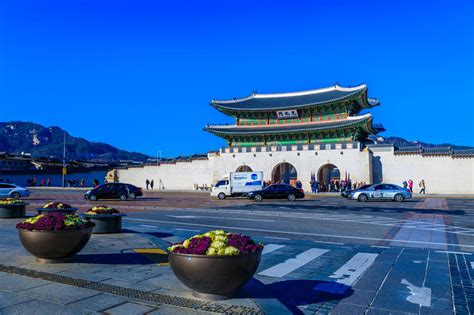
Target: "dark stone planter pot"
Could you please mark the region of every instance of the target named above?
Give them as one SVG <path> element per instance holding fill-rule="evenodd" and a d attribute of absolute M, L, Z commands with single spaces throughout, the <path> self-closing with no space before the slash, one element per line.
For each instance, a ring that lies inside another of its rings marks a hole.
<path fill-rule="evenodd" d="M 0 205 L 0 218 L 4 219 L 9 218 L 21 218 L 25 217 L 26 207 L 27 203 L 23 203 L 25 204 L 15 205 Z"/>
<path fill-rule="evenodd" d="M 93 230 L 93 234 L 102 234 L 121 233 L 122 229 L 122 217 L 126 216 L 126 214 L 102 215 L 92 215 L 82 214 L 82 216 L 96 224 Z"/>
<path fill-rule="evenodd" d="M 36 208 L 36 209 L 38 212 L 38 214 L 45 214 L 51 212 L 60 212 L 66 214 L 75 214 L 75 213 L 77 210 L 77 208 L 65 208 L 61 209 L 53 208 Z"/>
<path fill-rule="evenodd" d="M 211 256 L 171 253 L 169 253 L 169 262 L 172 269 L 178 279 L 186 286 L 192 290 L 194 296 L 208 300 L 223 300 L 229 298 L 254 275 L 260 262 L 262 250 L 261 248 L 258 252 L 242 254 L 235 256 Z"/>
<path fill-rule="evenodd" d="M 52 231 L 31 231 L 22 229 L 18 229 L 20 240 L 25 249 L 34 256 L 37 257 L 37 261 L 41 263 L 56 263 L 68 261 L 73 256 L 84 248 L 91 236 L 93 227 L 90 227 L 82 229 L 74 230 Z"/>

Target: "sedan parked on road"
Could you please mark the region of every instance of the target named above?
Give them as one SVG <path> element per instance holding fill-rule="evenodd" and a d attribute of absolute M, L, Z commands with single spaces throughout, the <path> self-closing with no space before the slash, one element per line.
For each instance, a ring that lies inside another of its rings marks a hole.
<path fill-rule="evenodd" d="M 370 200 L 392 200 L 400 202 L 412 198 L 412 193 L 408 190 L 396 185 L 392 184 L 376 184 L 366 189 L 353 191 L 349 195 L 349 199 L 355 199 L 362 202 Z"/>
<path fill-rule="evenodd" d="M 351 193 L 360 190 L 364 190 L 374 185 L 372 184 L 368 184 L 370 185 L 364 185 L 356 189 L 350 190 L 345 190 L 341 191 L 341 196 L 345 198 L 348 198 Z"/>
<path fill-rule="evenodd" d="M 263 199 L 286 199 L 290 201 L 294 201 L 295 199 L 304 198 L 305 195 L 303 190 L 299 189 L 287 184 L 276 184 L 265 187 L 264 189 L 251 192 L 247 195 L 249 199 L 253 199 L 256 201 L 260 201 Z"/>
<path fill-rule="evenodd" d="M 22 197 L 26 197 L 30 195 L 30 194 L 29 190 L 25 188 L 12 183 L 0 183 L 0 198 L 11 198 L 18 199 Z"/>
<path fill-rule="evenodd" d="M 87 191 L 84 197 L 92 201 L 95 201 L 99 199 L 115 199 L 117 198 L 123 201 L 130 199 L 134 199 L 139 196 L 143 196 L 142 189 L 130 184 L 120 183 L 107 183 L 91 190 Z"/>

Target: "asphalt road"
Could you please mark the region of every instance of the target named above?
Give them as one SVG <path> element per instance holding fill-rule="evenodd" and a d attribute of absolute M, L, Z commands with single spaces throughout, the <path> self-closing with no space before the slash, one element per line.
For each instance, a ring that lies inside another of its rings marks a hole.
<path fill-rule="evenodd" d="M 156 244 L 174 243 L 196 234 L 212 229 L 223 229 L 247 234 L 267 245 L 256 278 L 245 288 L 251 296 L 257 296 L 256 301 L 266 313 L 280 313 L 282 306 L 258 297 L 259 285 L 288 285 L 288 292 L 294 289 L 288 282 L 296 281 L 300 291 L 287 294 L 297 296 L 307 302 L 293 301 L 286 295 L 280 297 L 279 301 L 292 312 L 348 314 L 357 313 L 393 314 L 404 313 L 468 314 L 474 312 L 474 198 L 416 198 L 401 203 L 389 202 L 371 202 L 361 203 L 336 196 L 315 198 L 292 202 L 282 201 L 268 201 L 257 203 L 243 199 L 219 201 L 212 199 L 205 193 L 147 193 L 144 198 L 131 201 L 102 201 L 92 203 L 82 199 L 82 191 L 38 191 L 29 198 L 31 204 L 29 210 L 52 199 L 67 202 L 84 210 L 94 204 L 109 204 L 129 214 L 124 220 L 124 228 L 148 235 L 156 240 Z M 305 295 L 313 290 L 332 296 L 324 300 L 315 300 Z"/>

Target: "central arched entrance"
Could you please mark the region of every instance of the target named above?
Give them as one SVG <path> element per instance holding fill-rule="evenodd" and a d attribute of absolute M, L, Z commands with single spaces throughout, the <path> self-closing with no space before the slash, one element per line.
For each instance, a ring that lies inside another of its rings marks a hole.
<path fill-rule="evenodd" d="M 295 185 L 297 178 L 297 173 L 296 169 L 292 164 L 285 162 L 277 165 L 273 168 L 272 175 L 272 182 L 275 183 L 284 183 L 292 185 Z"/>
<path fill-rule="evenodd" d="M 336 185 L 336 181 L 339 185 L 340 181 L 340 172 L 338 168 L 334 165 L 332 164 L 326 164 L 322 166 L 321 166 L 318 171 L 318 181 L 321 188 L 320 190 L 323 191 L 329 191 L 331 186 L 329 185 L 332 184 Z"/>
<path fill-rule="evenodd" d="M 242 165 L 238 167 L 235 172 L 253 172 L 253 171 L 249 166 L 245 165 Z"/>

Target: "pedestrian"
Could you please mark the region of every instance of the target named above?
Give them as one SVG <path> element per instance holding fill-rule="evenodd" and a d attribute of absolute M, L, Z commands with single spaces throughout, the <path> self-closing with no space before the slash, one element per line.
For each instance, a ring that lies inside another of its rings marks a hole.
<path fill-rule="evenodd" d="M 296 186 L 296 188 L 301 189 L 302 189 L 302 182 L 299 180 L 297 180 L 295 184 Z"/>
<path fill-rule="evenodd" d="M 147 178 L 146 180 L 146 188 L 148 191 L 150 183 L 150 182 Z"/>
<path fill-rule="evenodd" d="M 48 187 L 51 186 L 51 178 L 48 178 L 47 181 L 47 185 Z"/>
<path fill-rule="evenodd" d="M 153 178 L 150 182 L 150 187 L 152 191 L 154 186 L 154 181 Z"/>
<path fill-rule="evenodd" d="M 402 184 L 404 189 L 407 189 L 408 185 L 407 181 L 404 181 Z"/>
<path fill-rule="evenodd" d="M 41 181 L 41 185 L 40 183 L 41 186 L 45 186 L 45 180 L 44 177 Z"/>
<path fill-rule="evenodd" d="M 422 179 L 420 183 L 419 184 L 419 185 L 421 189 L 419 193 L 421 194 L 421 193 L 425 194 L 426 188 L 424 179 Z"/>
<path fill-rule="evenodd" d="M 85 181 L 82 177 L 81 182 L 81 187 L 84 188 L 85 186 Z"/>
<path fill-rule="evenodd" d="M 411 193 L 413 193 L 413 181 L 410 179 L 408 182 L 408 186 Z"/>

